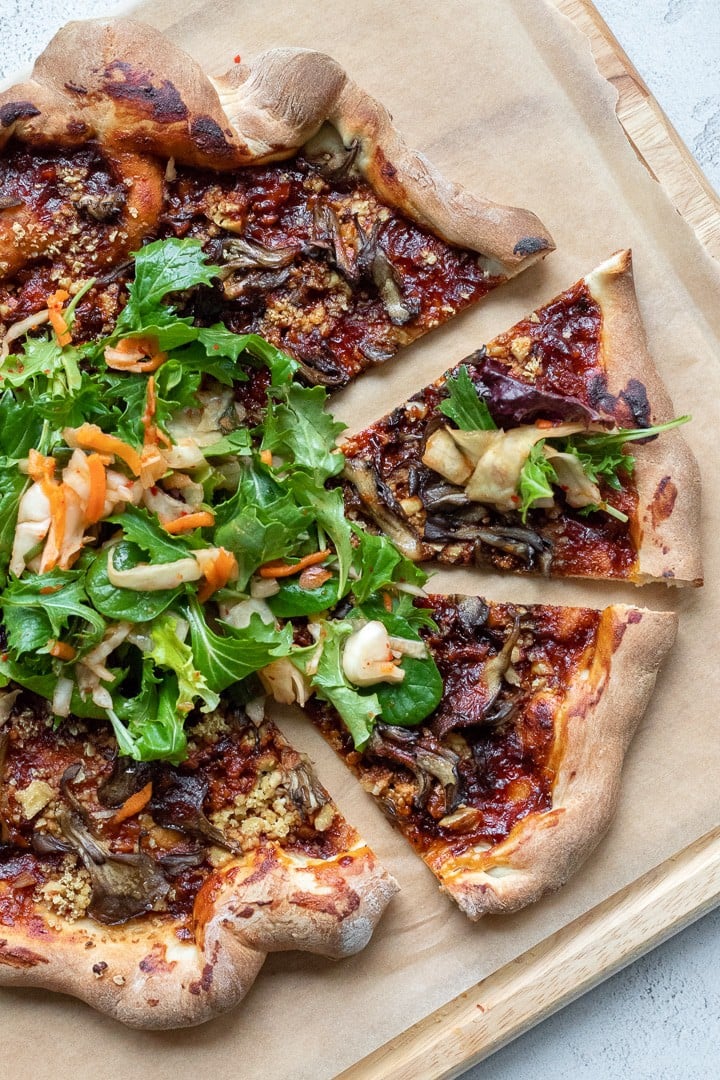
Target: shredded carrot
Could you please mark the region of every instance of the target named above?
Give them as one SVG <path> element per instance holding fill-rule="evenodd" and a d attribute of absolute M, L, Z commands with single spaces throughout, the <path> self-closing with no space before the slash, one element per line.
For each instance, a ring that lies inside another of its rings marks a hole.
<path fill-rule="evenodd" d="M 148 804 L 152 796 L 152 781 L 149 781 L 146 785 L 137 792 L 130 796 L 120 807 L 115 814 L 110 820 L 110 823 L 115 825 L 119 824 L 141 812 Z"/>
<path fill-rule="evenodd" d="M 321 563 L 332 553 L 327 549 L 306 556 L 297 562 L 292 564 L 277 560 L 269 562 L 260 568 L 258 572 L 261 578 L 275 578 L 292 576 L 303 571 L 307 567 Z"/>
<path fill-rule="evenodd" d="M 55 472 L 56 462 L 54 457 L 44 456 L 35 449 L 31 449 L 29 453 L 28 464 L 28 473 L 31 479 L 42 485 L 45 482 L 53 482 Z"/>
<path fill-rule="evenodd" d="M 73 429 L 66 428 L 63 433 L 68 445 L 86 450 L 92 450 L 104 454 L 109 454 L 119 458 L 125 462 L 134 475 L 139 475 L 141 468 L 141 456 L 134 448 L 117 437 L 104 433 L 96 424 L 84 423 L 79 428 Z"/>
<path fill-rule="evenodd" d="M 74 659 L 76 655 L 76 649 L 68 643 L 52 639 L 48 642 L 49 650 L 49 654 L 54 657 L 65 661 L 69 661 Z"/>
<path fill-rule="evenodd" d="M 541 429 L 545 429 L 553 427 L 553 423 L 550 421 L 542 419 L 538 419 L 540 420 L 536 420 L 535 426 Z"/>
<path fill-rule="evenodd" d="M 268 465 L 272 465 L 272 455 L 271 451 L 266 449 L 261 451 L 260 455 L 260 459 L 263 464 Z"/>
<path fill-rule="evenodd" d="M 55 586 L 45 586 L 39 589 L 40 595 L 50 595 L 55 593 L 60 590 L 64 586 L 60 585 Z"/>
<path fill-rule="evenodd" d="M 106 365 L 112 369 L 136 373 L 150 373 L 158 369 L 167 360 L 167 353 L 158 351 L 158 341 L 152 337 L 123 338 L 114 346 L 105 347 L 104 357 Z"/>
<path fill-rule="evenodd" d="M 198 591 L 198 599 L 202 604 L 219 589 L 223 587 L 230 580 L 237 575 L 238 567 L 235 556 L 224 548 L 220 548 L 216 559 L 204 569 L 205 581 Z"/>
<path fill-rule="evenodd" d="M 56 481 L 55 476 L 56 461 L 53 457 L 43 455 L 34 449 L 30 449 L 28 461 L 28 474 L 39 485 L 49 504 L 51 521 L 49 533 L 42 555 L 40 569 L 42 574 L 52 569 L 57 565 L 65 533 L 66 517 L 66 502 L 64 485 Z"/>
<path fill-rule="evenodd" d="M 391 612 L 393 608 L 393 604 L 391 595 L 387 591 L 383 591 L 381 595 L 382 595 L 383 605 L 386 611 Z"/>
<path fill-rule="evenodd" d="M 194 513 L 182 516 L 172 521 L 162 523 L 165 530 L 172 535 L 176 535 L 191 531 L 196 528 L 209 527 L 214 524 L 214 515 L 208 511 L 200 511 Z"/>
<path fill-rule="evenodd" d="M 106 497 L 107 483 L 103 457 L 96 453 L 92 453 L 87 456 L 90 480 L 90 487 L 88 499 L 84 513 L 85 525 L 92 525 L 99 521 L 103 513 Z"/>
<path fill-rule="evenodd" d="M 69 299 L 69 294 L 64 288 L 56 291 L 48 297 L 48 304 L 49 320 L 61 347 L 70 344 L 72 338 L 66 321 L 62 314 L 62 306 L 65 300 Z"/>

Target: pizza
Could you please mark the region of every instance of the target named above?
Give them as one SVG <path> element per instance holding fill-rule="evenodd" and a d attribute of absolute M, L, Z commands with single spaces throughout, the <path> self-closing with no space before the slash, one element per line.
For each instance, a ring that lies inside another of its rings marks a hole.
<path fill-rule="evenodd" d="M 470 918 L 517 910 L 562 886 L 597 845 L 610 824 L 617 800 L 624 756 L 653 689 L 657 672 L 675 637 L 676 615 L 614 604 L 603 610 L 542 605 L 524 606 L 487 602 L 479 597 L 429 595 L 414 602 L 429 618 L 420 635 L 442 674 L 443 692 L 437 707 L 425 722 L 413 728 L 381 721 L 359 752 L 335 709 L 312 698 L 307 707 L 316 725 L 434 874 L 443 889 Z"/>
<path fill-rule="evenodd" d="M 308 381 L 336 388 L 457 313 L 552 250 L 552 239 L 534 214 L 476 197 L 445 180 L 424 157 L 406 147 L 383 107 L 353 83 L 333 59 L 309 50 L 275 49 L 211 81 L 192 59 L 150 28 L 126 19 L 74 23 L 61 30 L 38 60 L 29 82 L 0 93 L 0 180 L 3 204 L 0 213 L 0 315 L 5 329 L 24 325 L 46 307 L 45 298 L 59 288 L 76 292 L 79 283 L 95 280 L 77 308 L 76 332 L 84 339 L 109 334 L 124 303 L 131 254 L 150 238 L 199 238 L 223 272 L 213 288 L 188 299 L 187 311 L 200 321 L 221 321 L 235 333 L 255 332 L 294 356 Z"/>
<path fill-rule="evenodd" d="M 469 917 L 519 908 L 564 883 L 604 834 L 616 803 L 622 760 L 676 630 L 673 615 L 620 605 L 597 609 L 512 605 L 428 594 L 420 560 L 431 558 L 600 577 L 700 583 L 699 561 L 690 535 L 697 511 L 697 474 L 644 345 L 626 254 L 619 256 L 366 432 L 336 445 L 343 428 L 328 411 L 328 395 L 552 251 L 552 240 L 535 215 L 462 192 L 401 141 L 386 112 L 329 58 L 306 50 L 276 49 L 213 80 L 156 32 L 126 19 L 66 26 L 39 59 L 28 82 L 0 94 L 0 685 L 0 982 L 62 989 L 135 1027 L 170 1027 L 203 1022 L 242 999 L 270 951 L 299 948 L 341 958 L 365 946 L 397 886 L 264 710 L 271 701 L 304 709 Z M 516 437 L 527 421 L 542 435 L 527 444 L 534 470 L 526 505 L 471 496 L 483 438 Z M 571 457 L 593 462 L 592 501 L 578 502 L 565 480 Z M 614 471 L 598 468 L 597 439 L 611 440 Z M 640 440 L 635 467 L 625 445 Z"/>
<path fill-rule="evenodd" d="M 269 950 L 301 949 L 340 959 L 362 948 L 397 887 L 318 782 L 309 761 L 290 747 L 270 720 L 252 720 L 242 708 L 225 705 L 197 719 L 188 729 L 188 754 L 180 768 L 163 761 L 136 761 L 119 755 L 111 727 L 74 718 L 54 727 L 52 710 L 27 693 L 10 690 L 0 700 L 4 720 L 0 752 L 3 762 L 0 968 L 4 984 L 36 985 L 72 994 L 131 1026 L 162 1028 L 199 1024 L 238 1003 L 249 990 Z"/>
<path fill-rule="evenodd" d="M 677 427 L 688 418 L 677 418 L 649 353 L 634 289 L 630 251 L 622 251 L 456 366 L 377 423 L 344 442 L 348 512 L 388 532 L 408 558 L 464 565 L 478 564 L 518 572 L 683 585 L 701 585 L 699 471 L 693 455 Z"/>

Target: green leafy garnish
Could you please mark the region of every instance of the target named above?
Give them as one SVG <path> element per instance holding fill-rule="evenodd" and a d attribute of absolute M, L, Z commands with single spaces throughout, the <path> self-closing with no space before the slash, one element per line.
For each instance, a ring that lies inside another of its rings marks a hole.
<path fill-rule="evenodd" d="M 448 378 L 445 385 L 449 395 L 439 404 L 439 411 L 452 420 L 460 430 L 497 430 L 497 425 L 492 418 L 485 400 L 481 398 L 470 377 L 467 366 L 463 365 L 459 368 L 457 375 Z"/>
<path fill-rule="evenodd" d="M 519 508 L 523 523 L 526 521 L 528 511 L 542 499 L 554 499 L 554 493 L 551 485 L 557 482 L 557 476 L 549 459 L 544 455 L 544 439 L 534 444 L 521 470 L 518 488 L 521 500 Z"/>

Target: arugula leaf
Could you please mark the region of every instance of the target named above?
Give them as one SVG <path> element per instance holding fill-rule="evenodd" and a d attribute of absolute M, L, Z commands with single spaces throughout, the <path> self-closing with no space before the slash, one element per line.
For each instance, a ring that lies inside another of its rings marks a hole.
<path fill-rule="evenodd" d="M 309 509 L 298 505 L 292 494 L 284 490 L 274 479 L 264 465 L 245 459 L 236 495 L 216 508 L 215 543 L 233 552 L 238 560 L 239 572 L 238 587 L 242 588 L 255 570 L 266 562 L 292 554 L 307 540 L 307 530 L 313 521 Z"/>
<path fill-rule="evenodd" d="M 545 439 L 534 444 L 521 470 L 518 488 L 521 499 L 520 510 L 523 523 L 525 523 L 528 511 L 541 499 L 554 499 L 554 493 L 551 485 L 558 482 L 556 473 L 550 461 L 545 455 L 543 449 Z"/>
<path fill-rule="evenodd" d="M 428 653 L 424 659 L 403 656 L 400 665 L 405 672 L 404 680 L 398 684 L 379 683 L 373 688 L 381 705 L 383 723 L 401 726 L 416 726 L 429 716 L 440 703 L 443 693 L 443 679 L 433 657 Z M 422 641 L 415 625 L 401 613 L 397 605 L 391 613 L 376 600 L 357 609 L 353 615 L 381 621 L 391 636 L 414 641 Z M 410 602 L 411 613 L 421 610 L 413 608 Z"/>
<path fill-rule="evenodd" d="M 150 243 L 134 254 L 135 278 L 128 288 L 128 301 L 118 319 L 113 337 L 151 332 L 158 337 L 161 349 L 166 350 L 195 339 L 197 335 L 189 320 L 179 320 L 162 303 L 169 293 L 181 291 L 200 284 L 209 285 L 221 269 L 208 263 L 199 240 L 171 238 Z"/>
<path fill-rule="evenodd" d="M 177 704 L 179 694 L 178 679 L 173 673 L 167 674 L 159 681 L 154 672 L 152 659 L 147 659 L 143 661 L 141 687 L 136 695 L 118 694 L 114 699 L 115 708 L 109 715 L 118 743 L 120 753 L 143 761 L 162 759 L 178 765 L 186 757 L 187 743 L 184 727 L 184 715 L 178 713 Z"/>
<path fill-rule="evenodd" d="M 258 360 L 269 369 L 271 376 L 271 386 L 276 387 L 291 381 L 293 375 L 300 367 L 295 360 L 256 334 L 236 334 L 230 331 L 222 324 L 216 324 L 208 328 L 198 328 L 197 341 L 204 346 L 207 356 L 211 358 L 226 357 L 236 363 L 242 356 L 243 360 Z"/>
<path fill-rule="evenodd" d="M 338 560 L 338 595 L 344 595 L 353 556 L 353 549 L 351 541 L 352 530 L 345 513 L 344 500 L 341 488 L 327 489 L 317 486 L 312 479 L 301 471 L 288 476 L 287 482 L 299 504 L 311 510 L 319 527 L 333 542 Z M 324 547 L 324 537 L 318 534 L 318 548 Z"/>
<path fill-rule="evenodd" d="M 0 584 L 4 583 L 11 556 L 18 515 L 20 501 L 29 482 L 27 478 L 16 470 L 3 467 L 0 471 Z"/>
<path fill-rule="evenodd" d="M 620 429 L 616 431 L 579 433 L 565 438 L 562 447 L 564 452 L 574 453 L 580 460 L 586 474 L 592 482 L 596 483 L 601 477 L 613 489 L 620 490 L 621 484 L 618 476 L 618 472 L 633 473 L 635 461 L 633 456 L 624 453 L 624 446 L 630 442 L 653 438 L 662 433 L 689 422 L 691 416 L 685 415 L 654 427 L 634 429 Z"/>
<path fill-rule="evenodd" d="M 401 554 L 387 538 L 369 533 L 355 525 L 351 525 L 358 542 L 353 555 L 353 566 L 359 577 L 353 581 L 352 590 L 357 602 L 361 604 L 374 593 L 398 581 L 405 581 L 418 586 L 423 586 L 429 577 L 425 572 Z"/>
<path fill-rule="evenodd" d="M 274 389 L 270 395 L 262 430 L 262 449 L 279 454 L 292 469 L 306 469 L 318 485 L 330 477 L 338 474 L 344 466 L 344 455 L 335 449 L 335 439 L 345 428 L 344 424 L 335 421 L 330 413 L 326 411 L 327 393 L 322 386 L 308 388 L 292 383 Z"/>
<path fill-rule="evenodd" d="M 195 543 L 187 537 L 172 536 L 163 530 L 156 518 L 143 509 L 128 505 L 123 512 L 107 519 L 111 523 L 121 526 L 128 541 L 134 543 L 149 555 L 152 562 L 161 563 L 171 562 L 190 554 Z"/>
<path fill-rule="evenodd" d="M 150 631 L 154 647 L 147 654 L 161 667 L 171 669 L 177 677 L 178 689 L 176 708 L 180 713 L 186 714 L 192 710 L 196 698 L 201 698 L 204 703 L 202 712 L 210 712 L 218 706 L 220 700 L 218 694 L 210 690 L 202 673 L 195 668 L 193 650 L 178 637 L 178 619 L 171 614 L 165 614 L 155 621 Z"/>
<path fill-rule="evenodd" d="M 309 590 L 301 587 L 297 578 L 288 578 L 281 581 L 279 592 L 269 598 L 267 602 L 273 614 L 280 618 L 291 618 L 306 615 L 318 614 L 335 606 L 339 600 L 337 576 L 334 576 L 317 588 Z"/>
<path fill-rule="evenodd" d="M 439 404 L 439 411 L 454 421 L 460 430 L 497 430 L 497 425 L 492 418 L 485 400 L 479 396 L 478 392 L 470 377 L 467 365 L 462 365 L 459 369 L 457 375 L 448 378 L 445 385 L 449 395 Z"/>
<path fill-rule="evenodd" d="M 245 428 L 240 428 L 207 447 L 203 448 L 203 455 L 208 458 L 229 455 L 247 456 L 251 454 L 253 449 L 253 442 L 249 430 Z"/>
<path fill-rule="evenodd" d="M 38 670 L 38 665 L 29 665 L 26 661 L 20 662 L 13 659 L 8 654 L 1 654 L 0 659 L 0 686 L 12 681 L 51 702 L 57 685 L 58 677 L 51 667 L 49 654 L 44 654 L 41 658 L 45 663 L 46 670 Z M 91 698 L 83 699 L 78 690 L 74 688 L 71 700 L 71 714 L 80 718 L 101 719 L 106 718 L 106 711 L 95 704 Z"/>
<path fill-rule="evenodd" d="M 5 589 L 0 597 L 0 608 L 3 612 L 9 646 L 19 654 L 44 647 L 50 638 L 60 638 L 72 618 L 78 618 L 89 624 L 97 636 L 101 636 L 105 629 L 105 619 L 88 604 L 81 572 L 55 570 L 48 573 L 29 575 L 11 582 Z"/>
<path fill-rule="evenodd" d="M 54 394 L 64 395 L 78 390 L 81 383 L 81 376 L 78 362 L 82 356 L 81 351 L 72 346 L 61 348 L 53 337 L 26 337 L 20 353 L 8 355 L 1 367 L 4 385 L 17 388 L 26 387 L 36 392 L 47 387 Z"/>
<path fill-rule="evenodd" d="M 349 683 L 344 674 L 342 666 L 342 651 L 346 640 L 356 628 L 349 620 L 337 621 L 324 621 L 323 626 L 322 650 L 316 672 L 310 679 L 320 699 L 329 702 L 338 712 L 351 735 L 356 749 L 361 750 L 366 746 L 373 729 L 375 720 L 382 712 L 378 694 L 366 691 L 360 691 Z M 297 657 L 290 656 L 294 662 Z M 305 667 L 298 662 L 297 666 Z"/>
<path fill-rule="evenodd" d="M 10 390 L 5 390 L 0 397 L 0 452 L 9 458 L 21 459 L 27 456 L 30 449 L 37 446 L 40 440 L 43 425 L 40 415 L 25 402 L 19 402 Z"/>
<path fill-rule="evenodd" d="M 184 613 L 189 622 L 194 662 L 212 690 L 219 693 L 278 658 L 289 655 L 292 648 L 292 626 L 288 624 L 280 630 L 263 622 L 257 614 L 252 614 L 247 628 L 240 630 L 223 625 L 224 634 L 216 634 L 207 624 L 203 610 L 195 598 L 191 596 L 183 606 Z"/>
<path fill-rule="evenodd" d="M 107 574 L 108 551 L 103 549 L 95 558 L 88 569 L 86 577 L 86 587 L 89 598 L 97 610 L 103 615 L 112 620 L 142 623 L 156 618 L 176 599 L 184 593 L 181 588 L 148 592 L 140 592 L 115 586 L 110 581 Z M 144 560 L 141 550 L 136 544 L 122 541 L 111 548 L 113 564 L 117 570 L 131 569 Z"/>

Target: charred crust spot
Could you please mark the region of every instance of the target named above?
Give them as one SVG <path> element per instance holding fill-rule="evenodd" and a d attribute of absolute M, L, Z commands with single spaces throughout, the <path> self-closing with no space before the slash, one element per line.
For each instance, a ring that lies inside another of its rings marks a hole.
<path fill-rule="evenodd" d="M 198 996 L 203 992 L 207 993 L 211 989 L 213 980 L 213 969 L 211 964 L 205 964 L 202 973 L 200 980 L 194 981 L 190 983 L 188 989 L 191 994 Z"/>
<path fill-rule="evenodd" d="M 591 380 L 588 390 L 589 401 L 592 407 L 614 416 L 617 422 L 628 427 L 646 427 L 650 426 L 651 412 L 645 384 L 636 379 L 630 379 L 624 389 L 616 396 L 609 392 L 605 376 L 596 376 Z"/>
<path fill-rule="evenodd" d="M 619 397 L 627 406 L 637 427 L 643 427 L 650 426 L 651 413 L 645 385 L 637 379 L 630 379 L 625 389 L 620 393 Z"/>
<path fill-rule="evenodd" d="M 159 1002 L 159 999 L 153 998 L 147 998 L 146 1002 L 148 1006 L 153 1008 L 158 1006 Z"/>
<path fill-rule="evenodd" d="M 628 614 L 627 620 L 628 624 L 636 624 L 642 622 L 642 613 L 638 610 L 632 609 Z"/>
<path fill-rule="evenodd" d="M 88 132 L 88 126 L 82 121 L 78 119 L 70 119 L 65 127 L 68 134 L 76 136 L 82 136 Z"/>
<path fill-rule="evenodd" d="M 252 917 L 256 909 L 249 905 L 247 905 L 242 908 L 236 912 L 238 918 L 243 918 L 243 919 Z"/>
<path fill-rule="evenodd" d="M 353 864 L 353 859 L 351 855 L 346 855 L 341 857 L 338 861 L 338 865 L 345 868 Z"/>
<path fill-rule="evenodd" d="M 93 974 L 100 977 L 107 971 L 108 967 L 107 962 L 102 961 L 95 963 L 92 967 Z"/>
<path fill-rule="evenodd" d="M 170 973 L 177 964 L 174 962 L 168 962 L 165 957 L 166 951 L 165 946 L 161 944 L 156 944 L 152 948 L 149 954 L 142 958 L 138 965 L 140 970 L 147 974 Z"/>
<path fill-rule="evenodd" d="M 650 512 L 653 525 L 657 526 L 672 515 L 678 492 L 677 488 L 670 476 L 665 476 L 659 481 L 650 505 Z"/>
<path fill-rule="evenodd" d="M 160 123 L 171 123 L 186 120 L 188 116 L 188 110 L 177 88 L 168 80 L 162 80 L 159 86 L 153 85 L 149 74 L 136 70 L 130 64 L 120 61 L 114 61 L 105 70 L 105 89 L 109 96 L 115 99 L 131 102 L 139 106 L 145 114 Z"/>
<path fill-rule="evenodd" d="M 233 152 L 233 147 L 228 142 L 224 132 L 216 122 L 210 116 L 202 115 L 193 119 L 190 126 L 190 134 L 194 143 L 205 153 L 222 153 L 227 154 Z"/>
<path fill-rule="evenodd" d="M 518 241 L 513 249 L 513 254 L 520 256 L 528 256 L 539 252 L 545 250 L 549 247 L 549 243 L 547 239 L 542 237 L 523 237 Z"/>
<path fill-rule="evenodd" d="M 289 898 L 293 904 L 322 914 L 326 914 L 342 920 L 358 909 L 360 905 L 360 896 L 353 890 L 346 890 L 342 894 L 330 895 L 319 895 L 307 892 L 296 892 Z"/>
<path fill-rule="evenodd" d="M 64 82 L 64 88 L 73 93 L 81 95 L 84 95 L 88 93 L 88 89 L 82 86 L 71 81 Z"/>
<path fill-rule="evenodd" d="M 29 118 L 40 115 L 40 110 L 36 108 L 33 104 L 27 101 L 21 102 L 10 102 L 0 108 L 0 125 L 5 128 L 10 127 L 19 120 Z"/>
<path fill-rule="evenodd" d="M 30 968 L 42 963 L 48 963 L 48 959 L 40 955 L 27 948 L 21 946 L 9 947 L 6 939 L 0 939 L 0 963 L 17 969 Z"/>

